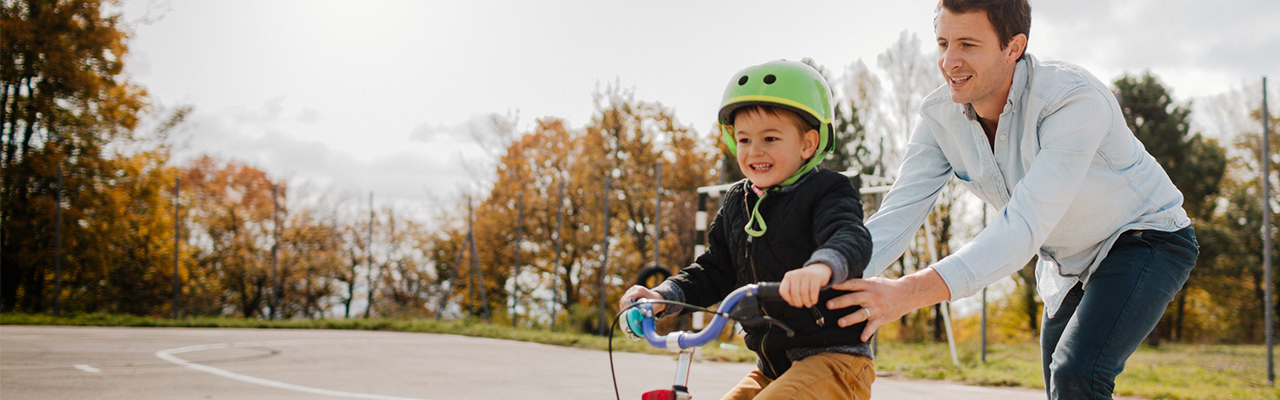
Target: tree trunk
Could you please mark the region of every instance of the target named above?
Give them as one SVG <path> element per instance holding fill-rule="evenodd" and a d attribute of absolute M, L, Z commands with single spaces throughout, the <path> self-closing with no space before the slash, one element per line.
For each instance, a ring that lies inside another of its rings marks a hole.
<path fill-rule="evenodd" d="M 43 278 L 42 263 L 36 260 L 30 268 L 26 270 L 24 289 L 23 308 L 26 312 L 35 313 L 39 313 L 43 311 L 43 304 L 42 300 L 44 279 Z"/>
<path fill-rule="evenodd" d="M 942 311 L 942 304 L 941 303 L 933 305 L 933 338 L 935 342 L 946 342 L 945 327 L 944 314 Z"/>
<path fill-rule="evenodd" d="M 564 265 L 564 273 L 561 277 L 562 285 L 564 292 L 562 309 L 568 311 L 570 307 L 578 301 L 577 290 L 574 286 L 571 275 L 572 271 L 572 265 Z"/>
<path fill-rule="evenodd" d="M 350 272 L 350 280 L 346 282 L 348 295 L 344 301 L 344 318 L 350 318 L 351 312 L 351 307 L 356 289 L 355 284 L 357 273 L 358 264 L 356 262 L 354 257 L 352 257 L 352 266 Z"/>
<path fill-rule="evenodd" d="M 1159 347 L 1163 342 L 1163 333 L 1167 330 L 1165 320 L 1162 318 L 1154 327 L 1151 332 L 1149 332 L 1144 342 L 1153 347 Z"/>
<path fill-rule="evenodd" d="M 1267 301 L 1263 284 L 1263 280 L 1262 271 L 1259 269 L 1249 271 L 1253 277 L 1253 289 L 1255 293 L 1255 297 L 1258 301 L 1256 310 L 1264 310 L 1259 313 L 1258 321 L 1265 321 L 1265 305 Z M 1255 342 L 1258 343 L 1264 342 L 1266 338 L 1264 326 L 1262 332 L 1258 332 L 1258 328 L 1262 324 L 1253 324 L 1256 335 L 1248 335 L 1257 338 Z"/>
<path fill-rule="evenodd" d="M 1187 294 L 1185 289 L 1178 294 L 1175 312 L 1175 320 L 1172 334 L 1171 341 L 1185 342 L 1185 338 L 1183 332 L 1183 326 L 1185 314 L 1186 300 Z"/>

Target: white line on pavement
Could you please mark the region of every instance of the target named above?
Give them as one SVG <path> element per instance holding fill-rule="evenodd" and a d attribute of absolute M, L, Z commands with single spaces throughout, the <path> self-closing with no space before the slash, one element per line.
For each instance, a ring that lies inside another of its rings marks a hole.
<path fill-rule="evenodd" d="M 72 366 L 75 368 L 89 373 L 101 373 L 100 369 L 84 364 L 77 364 Z"/>
<path fill-rule="evenodd" d="M 324 340 L 309 340 L 307 341 L 253 342 L 199 345 L 156 351 L 155 356 L 163 360 L 188 368 L 248 383 L 307 393 L 329 396 L 382 400 L 425 400 L 422 399 L 338 391 L 309 387 L 244 375 L 217 368 L 191 362 L 173 355 L 186 352 L 217 349 L 260 346 L 268 344 L 320 344 Z"/>

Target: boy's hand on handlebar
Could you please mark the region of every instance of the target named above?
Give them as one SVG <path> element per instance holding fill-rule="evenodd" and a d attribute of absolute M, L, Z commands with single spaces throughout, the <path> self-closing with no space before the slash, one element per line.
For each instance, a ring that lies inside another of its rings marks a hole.
<path fill-rule="evenodd" d="M 662 300 L 663 298 L 660 294 L 642 286 L 634 285 L 628 289 L 620 299 L 619 302 L 619 309 L 625 308 L 628 304 L 640 299 L 645 298 L 657 300 Z M 665 304 L 656 303 L 651 305 L 654 313 L 659 313 L 665 308 Z"/>
<path fill-rule="evenodd" d="M 793 270 L 786 273 L 781 283 L 779 292 L 784 300 L 793 307 L 804 308 L 812 307 L 818 303 L 820 289 L 827 284 L 832 274 L 832 269 L 824 263 L 814 263 L 800 269 Z"/>

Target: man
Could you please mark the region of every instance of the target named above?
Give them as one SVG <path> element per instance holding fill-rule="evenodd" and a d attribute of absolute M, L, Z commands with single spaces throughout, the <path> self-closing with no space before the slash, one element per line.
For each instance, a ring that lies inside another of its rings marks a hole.
<path fill-rule="evenodd" d="M 1026 0 L 941 0 L 935 16 L 939 68 L 948 83 L 922 101 L 920 123 L 911 138 L 897 180 L 878 211 L 866 224 L 874 241 L 872 258 L 863 277 L 833 286 L 855 292 L 829 301 L 829 309 L 859 305 L 865 309 L 838 320 L 841 326 L 868 321 L 862 337 L 866 340 L 877 328 L 915 309 L 972 295 L 985 286 L 1016 271 L 1037 255 L 1037 289 L 1045 304 L 1041 340 L 1046 389 L 1051 399 L 1109 398 L 1127 359 L 1155 326 L 1170 301 L 1186 280 L 1199 252 L 1193 230 L 1182 206 L 1182 195 L 1126 125 L 1118 104 L 1106 85 L 1076 65 L 1038 60 L 1025 52 L 1030 24 L 1030 7 Z M 992 222 L 969 243 L 938 263 L 899 279 L 876 278 L 904 252 L 944 186 L 953 177 L 983 201 L 999 210 Z"/>

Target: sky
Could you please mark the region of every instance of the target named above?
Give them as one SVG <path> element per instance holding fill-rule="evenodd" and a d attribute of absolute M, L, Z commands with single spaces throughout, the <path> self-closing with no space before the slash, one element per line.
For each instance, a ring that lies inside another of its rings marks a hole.
<path fill-rule="evenodd" d="M 539 118 L 562 118 L 574 129 L 586 125 L 596 109 L 592 94 L 611 84 L 634 91 L 635 99 L 663 104 L 684 124 L 702 133 L 710 131 L 724 86 L 737 69 L 771 60 L 811 58 L 837 75 L 859 59 L 879 74 L 875 59 L 905 32 L 920 36 L 926 56 L 933 60 L 933 1 L 531 1 L 125 0 L 124 19 L 134 25 L 124 74 L 148 91 L 157 111 L 190 105 L 194 111 L 176 135 L 178 163 L 205 154 L 253 165 L 294 185 L 365 202 L 371 192 L 378 203 L 421 209 L 450 205 L 465 191 L 477 193 L 493 172 L 493 156 L 504 149 L 483 148 L 472 134 L 487 131 L 490 114 L 516 117 L 519 130 L 528 130 Z M 1181 0 L 1034 0 L 1028 52 L 1039 58 L 1066 61 L 1082 66 L 1104 81 L 1149 71 L 1171 89 L 1177 101 L 1198 101 L 1268 78 L 1273 95 L 1280 75 L 1280 0 L 1185 1 Z"/>

